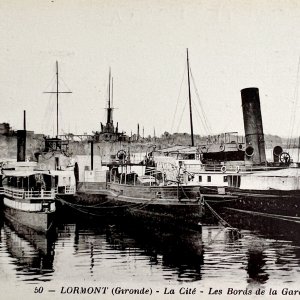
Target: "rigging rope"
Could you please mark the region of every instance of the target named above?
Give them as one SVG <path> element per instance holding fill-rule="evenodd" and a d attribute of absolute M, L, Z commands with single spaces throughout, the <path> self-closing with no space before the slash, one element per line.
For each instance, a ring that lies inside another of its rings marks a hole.
<path fill-rule="evenodd" d="M 211 134 L 212 130 L 210 125 L 206 117 L 205 111 L 203 107 L 202 103 L 200 99 L 199 93 L 196 85 L 194 77 L 192 73 L 191 69 L 190 67 L 190 72 L 193 84 L 197 98 L 198 101 L 200 106 L 203 117 L 207 131 L 207 132 Z"/>
<path fill-rule="evenodd" d="M 177 132 L 179 132 L 179 127 L 180 127 L 184 112 L 188 102 L 188 97 L 186 101 L 183 109 L 182 112 L 179 122 L 177 129 Z"/>
<path fill-rule="evenodd" d="M 44 120 L 46 120 L 47 121 L 43 123 L 44 131 L 45 132 L 49 132 L 49 128 L 46 129 L 46 126 L 49 126 L 51 120 L 52 122 L 52 135 L 55 136 L 56 134 L 56 101 L 52 101 L 54 100 L 52 99 L 56 94 L 57 85 L 56 78 L 56 72 L 55 72 L 51 80 L 44 91 L 47 93 L 49 93 L 48 104 L 46 111 L 45 110 Z M 66 127 L 62 123 L 63 117 L 62 119 L 61 110 L 59 106 L 58 114 L 60 126 L 61 128 Z M 66 93 L 71 92 L 69 87 L 67 85 L 63 79 L 61 75 L 60 76 L 59 80 L 60 79 L 59 83 L 63 82 L 63 86 L 67 88 L 67 89 Z"/>
<path fill-rule="evenodd" d="M 192 103 L 194 106 L 194 108 L 197 114 L 196 115 L 199 119 L 206 134 L 210 134 L 210 133 L 206 125 L 204 120 L 203 119 L 200 113 L 199 112 L 199 111 L 194 100 L 192 98 Z"/>
<path fill-rule="evenodd" d="M 49 90 L 49 91 L 53 89 L 54 87 L 56 77 L 56 73 L 54 72 L 53 76 L 44 90 L 44 91 L 48 91 Z M 51 88 L 49 89 L 49 88 L 51 84 Z"/>
<path fill-rule="evenodd" d="M 300 58 L 299 56 L 297 71 L 296 81 L 296 85 L 294 93 L 294 97 L 293 102 L 294 102 L 292 106 L 290 123 L 289 128 L 289 132 L 290 134 L 287 143 L 287 148 L 290 148 L 292 140 L 293 130 L 294 132 L 295 121 L 295 117 L 298 104 L 298 89 L 299 81 L 300 63 Z"/>
<path fill-rule="evenodd" d="M 71 90 L 65 82 L 62 76 L 61 77 L 61 73 L 59 78 L 60 80 L 66 88 L 67 90 L 67 92 L 71 92 Z"/>
<path fill-rule="evenodd" d="M 177 111 L 179 100 L 181 93 L 183 83 L 187 67 L 186 68 L 186 64 L 185 67 L 182 78 L 179 92 L 176 104 L 175 112 L 174 113 L 172 122 L 171 127 L 171 131 L 170 131 L 172 134 L 174 124 L 175 118 Z"/>
<path fill-rule="evenodd" d="M 43 126 L 43 132 L 47 132 L 48 134 L 51 129 L 54 133 L 55 122 L 55 118 L 53 118 L 56 104 L 55 103 L 51 98 L 53 97 L 51 93 L 50 95 L 49 93 L 47 106 L 44 112 L 44 114 L 43 121 L 44 119 Z"/>

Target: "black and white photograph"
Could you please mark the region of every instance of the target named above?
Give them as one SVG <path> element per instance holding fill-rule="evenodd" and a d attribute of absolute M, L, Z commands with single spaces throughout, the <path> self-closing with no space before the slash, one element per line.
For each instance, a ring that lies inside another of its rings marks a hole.
<path fill-rule="evenodd" d="M 1 0 L 0 8 L 0 299 L 17 299 L 125 299 L 298 299 L 300 295 L 300 13 L 300 2 L 295 0 L 152 0 L 73 0 Z"/>

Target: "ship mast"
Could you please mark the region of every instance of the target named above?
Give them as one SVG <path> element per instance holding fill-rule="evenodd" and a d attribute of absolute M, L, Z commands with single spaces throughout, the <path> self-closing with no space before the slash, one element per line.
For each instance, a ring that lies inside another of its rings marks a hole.
<path fill-rule="evenodd" d="M 113 79 L 111 77 L 111 69 L 109 69 L 109 79 L 108 96 L 108 100 L 107 117 L 107 125 L 113 122 L 112 117 L 113 119 L 112 112 L 113 108 L 112 105 L 113 98 L 112 100 L 113 94 Z"/>
<path fill-rule="evenodd" d="M 70 91 L 59 91 L 59 78 L 58 65 L 58 61 L 56 61 L 56 91 L 54 92 L 43 92 L 46 93 L 55 93 L 56 95 L 56 138 L 58 138 L 59 132 L 59 122 L 58 118 L 59 104 L 59 94 L 64 93 L 73 93 Z"/>
<path fill-rule="evenodd" d="M 191 141 L 192 145 L 190 146 L 194 146 L 194 141 L 193 128 L 192 111 L 191 97 L 190 84 L 190 70 L 189 63 L 188 48 L 187 51 L 187 62 L 188 78 L 188 84 L 189 100 L 189 104 L 190 116 L 190 120 L 191 136 Z"/>
<path fill-rule="evenodd" d="M 59 87 L 58 72 L 58 63 L 56 60 L 56 92 L 57 108 L 56 115 L 57 121 L 56 119 L 57 123 L 57 132 L 56 137 L 58 137 L 59 128 L 58 119 L 59 101 L 58 102 L 59 98 L 59 93 L 58 91 Z"/>

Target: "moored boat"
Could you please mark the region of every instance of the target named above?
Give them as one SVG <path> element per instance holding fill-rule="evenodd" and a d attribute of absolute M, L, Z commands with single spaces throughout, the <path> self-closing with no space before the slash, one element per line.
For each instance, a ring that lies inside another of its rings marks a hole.
<path fill-rule="evenodd" d="M 300 183 L 300 168 L 290 168 L 283 170 L 278 170 L 263 172 L 248 174 L 237 174 L 228 176 L 229 185 L 225 192 L 221 195 L 217 190 L 209 192 L 202 190 L 205 203 L 224 216 L 226 211 L 257 216 L 287 221 L 300 223 Z"/>
<path fill-rule="evenodd" d="M 13 165 L 8 165 L 2 168 L 2 189 L 4 216 L 12 222 L 20 223 L 39 232 L 47 233 L 50 232 L 53 226 L 54 214 L 56 209 L 55 204 L 55 198 L 57 191 L 55 183 L 57 178 L 49 173 L 49 171 L 35 171 L 36 163 L 32 162 L 18 162 Z"/>
<path fill-rule="evenodd" d="M 140 175 L 135 172 L 130 172 L 131 164 L 119 165 L 121 166 L 110 165 L 110 180 L 107 186 L 106 200 L 118 207 L 124 209 L 125 214 L 143 219 L 153 223 L 171 226 L 188 227 L 199 230 L 202 213 L 202 206 L 198 188 L 182 186 L 180 182 L 176 185 L 169 186 L 160 184 L 158 180 L 153 176 L 147 175 Z M 145 169 L 144 165 L 139 168 Z"/>
<path fill-rule="evenodd" d="M 24 129 L 17 131 L 17 162 L 1 162 L 1 191 L 4 214 L 9 221 L 19 223 L 39 232 L 47 234 L 54 230 L 54 219 L 56 208 L 56 194 L 66 194 L 70 195 L 75 193 L 75 187 L 74 168 L 62 168 L 56 165 L 60 158 L 56 157 L 48 158 L 49 167 L 39 161 L 29 161 L 26 157 L 26 113 L 24 110 Z"/>
<path fill-rule="evenodd" d="M 74 199 L 66 198 L 62 197 L 61 202 L 72 207 L 78 211 L 86 214 L 92 217 L 103 216 L 130 216 L 158 226 L 177 227 L 184 227 L 197 230 L 201 229 L 202 205 L 198 187 L 182 186 L 179 180 L 177 185 L 166 185 L 157 176 L 145 175 L 146 166 L 141 164 L 136 164 L 120 160 L 106 165 L 109 169 L 106 177 L 107 181 L 104 187 L 91 191 L 77 192 Z"/>

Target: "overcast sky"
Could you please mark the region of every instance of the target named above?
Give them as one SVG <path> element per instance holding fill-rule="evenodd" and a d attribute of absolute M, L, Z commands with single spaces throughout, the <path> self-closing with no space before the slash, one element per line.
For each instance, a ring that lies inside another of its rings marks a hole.
<path fill-rule="evenodd" d="M 155 126 L 156 134 L 171 132 L 189 132 L 186 71 L 186 48 L 189 48 L 190 63 L 199 98 L 191 85 L 194 107 L 194 133 L 205 135 L 208 131 L 200 120 L 201 109 L 199 99 L 212 133 L 228 131 L 243 131 L 240 90 L 247 87 L 259 87 L 260 93 L 264 132 L 286 136 L 290 134 L 290 122 L 295 114 L 294 136 L 300 135 L 299 125 L 300 117 L 297 101 L 297 79 L 300 51 L 300 1 L 199 1 L 195 0 L 167 1 L 162 0 L 156 1 L 62 1 L 0 1 L 0 37 L 1 41 L 0 64 L 0 122 L 9 122 L 14 129 L 22 129 L 22 111 L 27 110 L 27 128 L 36 132 L 55 133 L 55 97 L 42 92 L 54 90 L 55 61 L 59 61 L 59 69 L 62 79 L 60 88 L 65 91 L 71 90 L 72 94 L 62 95 L 60 99 L 60 116 L 61 132 L 71 132 L 79 134 L 100 130 L 100 121 L 105 122 L 105 108 L 107 99 L 108 71 L 111 66 L 114 82 L 114 122 L 119 121 L 119 127 L 128 133 L 136 131 L 137 123 L 145 129 L 145 135 L 152 134 Z"/>

